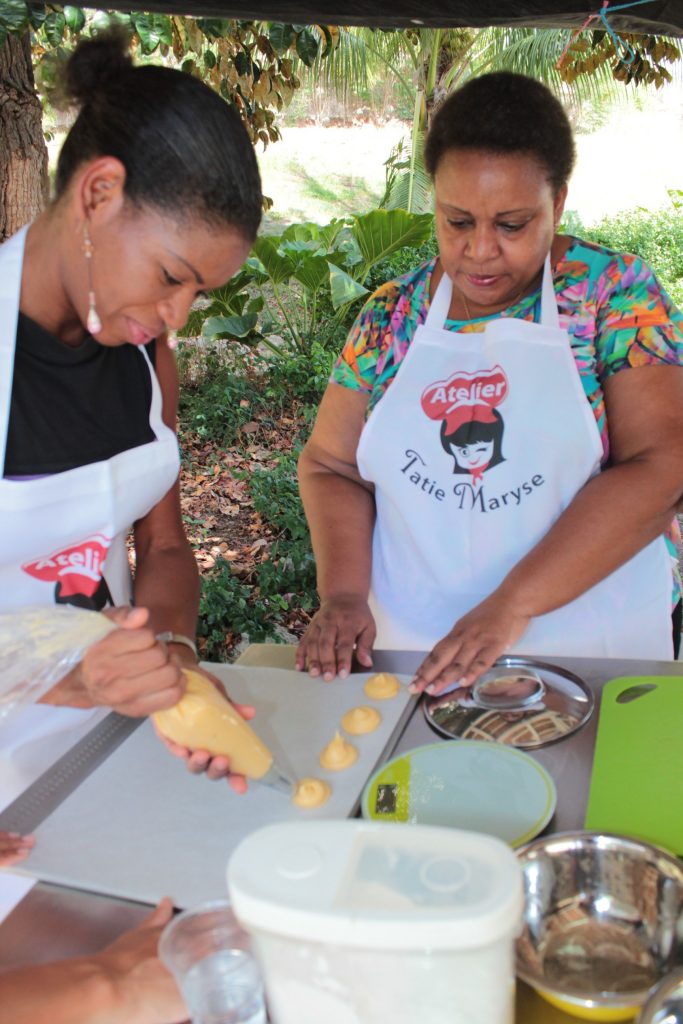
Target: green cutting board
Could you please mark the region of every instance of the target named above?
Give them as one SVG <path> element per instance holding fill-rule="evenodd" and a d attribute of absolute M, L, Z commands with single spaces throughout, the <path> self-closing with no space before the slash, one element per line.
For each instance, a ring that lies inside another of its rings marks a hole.
<path fill-rule="evenodd" d="M 683 854 L 683 676 L 675 677 L 628 677 L 611 680 L 603 689 L 600 707 L 595 751 L 585 824 L 587 829 L 625 834 L 662 846 L 678 855 Z"/>

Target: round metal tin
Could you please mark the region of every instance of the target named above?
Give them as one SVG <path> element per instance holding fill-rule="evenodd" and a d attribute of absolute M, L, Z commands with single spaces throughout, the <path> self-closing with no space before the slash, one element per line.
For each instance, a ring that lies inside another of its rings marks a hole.
<path fill-rule="evenodd" d="M 522 749 L 536 749 L 561 740 L 581 728 L 591 716 L 595 705 L 594 695 L 586 683 L 573 673 L 561 667 L 530 658 L 509 656 L 499 659 L 488 673 L 484 674 L 472 690 L 456 690 L 445 694 L 423 699 L 423 710 L 428 723 L 440 734 L 449 738 L 493 741 Z M 517 706 L 491 707 L 489 700 L 476 701 L 477 693 L 487 693 L 487 681 L 499 687 L 506 671 L 512 684 L 518 678 L 539 678 L 542 684 L 531 703 L 527 692 Z"/>

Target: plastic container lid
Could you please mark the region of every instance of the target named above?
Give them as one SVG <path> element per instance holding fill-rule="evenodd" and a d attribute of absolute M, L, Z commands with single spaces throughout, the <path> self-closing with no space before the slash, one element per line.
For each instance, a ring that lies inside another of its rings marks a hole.
<path fill-rule="evenodd" d="M 234 850 L 227 868 L 228 886 L 234 911 L 245 928 L 305 941 L 360 948 L 395 950 L 462 950 L 491 944 L 516 932 L 521 922 L 523 906 L 522 876 L 518 860 L 506 844 L 491 836 L 449 828 L 356 821 L 318 821 L 270 825 L 251 834 Z"/>

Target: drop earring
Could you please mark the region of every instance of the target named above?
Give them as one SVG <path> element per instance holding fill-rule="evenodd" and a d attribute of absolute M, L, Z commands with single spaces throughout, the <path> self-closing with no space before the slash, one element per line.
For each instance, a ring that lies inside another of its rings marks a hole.
<path fill-rule="evenodd" d="M 93 247 L 86 220 L 84 224 L 83 235 L 83 249 L 86 260 L 88 280 L 88 301 L 89 305 L 86 323 L 86 327 L 89 333 L 94 336 L 102 331 L 102 323 L 97 312 L 94 292 L 92 282 L 92 263 Z"/>

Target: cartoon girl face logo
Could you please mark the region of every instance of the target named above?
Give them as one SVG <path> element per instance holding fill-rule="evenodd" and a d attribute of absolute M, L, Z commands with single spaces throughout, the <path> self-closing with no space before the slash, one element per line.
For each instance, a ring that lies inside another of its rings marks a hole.
<path fill-rule="evenodd" d="M 505 399 L 508 388 L 507 378 L 499 365 L 490 370 L 468 373 L 461 371 L 444 381 L 438 381 L 426 388 L 421 397 L 422 410 L 432 419 L 441 421 L 440 439 L 444 451 L 454 458 L 454 474 L 469 474 L 474 485 L 481 484 L 484 472 L 503 461 L 502 446 L 504 422 L 496 407 Z"/>

